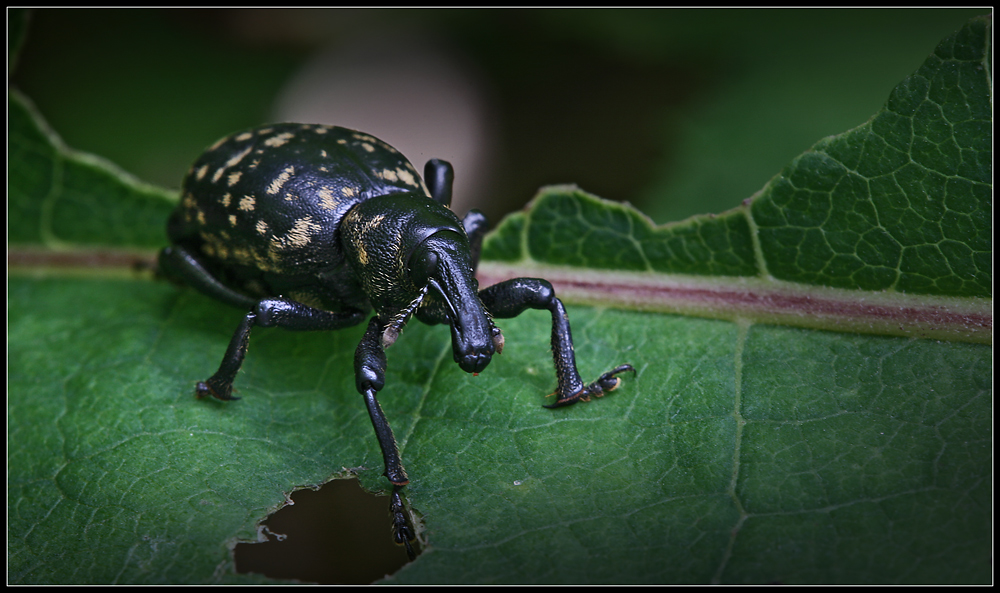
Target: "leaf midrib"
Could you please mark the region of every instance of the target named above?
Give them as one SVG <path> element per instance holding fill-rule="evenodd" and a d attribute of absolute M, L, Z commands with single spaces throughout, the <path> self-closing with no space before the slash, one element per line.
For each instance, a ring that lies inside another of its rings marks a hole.
<path fill-rule="evenodd" d="M 544 278 L 551 282 L 560 298 L 571 303 L 688 315 L 734 321 L 739 320 L 833 331 L 923 338 L 992 344 L 992 299 L 911 294 L 887 291 L 877 292 L 804 285 L 768 278 L 731 277 L 609 271 L 547 265 L 527 260 L 512 264 L 486 262 L 480 265 L 478 276 L 482 285 L 489 285 L 506 279 L 525 275 Z"/>
<path fill-rule="evenodd" d="M 560 297 L 568 303 L 677 314 L 733 321 L 740 320 L 821 330 L 992 344 L 992 299 L 911 294 L 891 291 L 865 291 L 799 284 L 771 278 L 705 276 L 602 270 L 549 265 L 526 259 L 516 263 L 481 262 L 477 276 L 482 286 L 488 286 L 507 279 L 526 276 L 544 278 L 552 283 Z M 114 249 L 41 250 L 30 246 L 16 246 L 8 250 L 8 273 L 52 276 L 137 277 L 137 269 L 155 269 L 155 252 Z"/>

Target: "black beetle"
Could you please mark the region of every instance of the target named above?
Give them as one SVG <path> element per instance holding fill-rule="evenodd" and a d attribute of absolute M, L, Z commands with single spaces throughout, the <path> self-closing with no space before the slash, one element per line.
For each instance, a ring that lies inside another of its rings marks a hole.
<path fill-rule="evenodd" d="M 503 347 L 503 335 L 492 319 L 515 317 L 528 308 L 550 310 L 552 318 L 552 348 L 558 381 L 553 408 L 586 401 L 618 386 L 620 373 L 635 370 L 628 364 L 616 367 L 586 386 L 578 374 L 567 313 L 547 280 L 528 278 L 509 279 L 480 291 L 475 274 L 487 222 L 483 214 L 473 209 L 462 221 L 450 210 L 453 176 L 450 163 L 431 159 L 425 166 L 426 187 L 412 164 L 395 149 L 370 135 L 339 127 L 286 123 L 246 130 L 218 141 L 195 162 L 184 180 L 181 202 L 167 224 L 171 245 L 160 252 L 159 267 L 165 275 L 186 282 L 209 296 L 249 311 L 235 332 L 217 373 L 197 385 L 196 394 L 231 401 L 233 382 L 244 360 L 252 326 L 279 327 L 294 330 L 332 330 L 360 324 L 375 309 L 354 359 L 357 389 L 364 397 L 384 458 L 386 476 L 394 486 L 391 501 L 395 542 L 405 545 L 411 558 L 415 532 L 408 522 L 399 489 L 408 482 L 391 429 L 375 396 L 384 385 L 387 349 L 413 314 L 425 324 L 447 324 L 451 328 L 454 359 L 465 372 L 480 373 Z"/>

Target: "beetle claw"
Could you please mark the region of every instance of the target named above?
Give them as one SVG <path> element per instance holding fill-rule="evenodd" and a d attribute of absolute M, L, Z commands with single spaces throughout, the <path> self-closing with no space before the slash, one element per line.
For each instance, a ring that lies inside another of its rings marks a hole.
<path fill-rule="evenodd" d="M 199 400 L 210 396 L 223 401 L 235 401 L 242 398 L 232 395 L 232 386 L 219 386 L 219 389 L 213 388 L 211 378 L 207 381 L 196 383 L 196 391 L 195 395 Z"/>
<path fill-rule="evenodd" d="M 560 396 L 555 403 L 542 406 L 551 409 L 567 406 L 577 403 L 579 401 L 590 401 L 590 395 L 585 388 L 569 396 L 564 397 Z M 558 392 L 549 395 L 559 395 Z"/>

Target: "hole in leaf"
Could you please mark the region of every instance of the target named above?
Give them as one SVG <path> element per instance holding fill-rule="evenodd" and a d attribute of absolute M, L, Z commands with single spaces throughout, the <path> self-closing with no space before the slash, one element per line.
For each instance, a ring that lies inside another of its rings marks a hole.
<path fill-rule="evenodd" d="M 291 497 L 294 504 L 286 506 L 269 517 L 264 523 L 267 542 L 237 544 L 234 553 L 237 572 L 262 574 L 272 579 L 286 579 L 325 584 L 368 584 L 394 573 L 409 561 L 404 547 L 393 544 L 388 496 L 380 496 L 364 491 L 356 478 L 332 480 L 316 491 L 305 489 L 294 492 Z"/>

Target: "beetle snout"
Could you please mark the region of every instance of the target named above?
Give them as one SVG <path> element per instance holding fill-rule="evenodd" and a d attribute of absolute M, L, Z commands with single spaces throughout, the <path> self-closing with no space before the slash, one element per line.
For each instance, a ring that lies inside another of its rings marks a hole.
<path fill-rule="evenodd" d="M 490 335 L 488 320 L 483 316 L 477 316 L 465 320 L 470 323 L 452 324 L 452 341 L 454 360 L 466 373 L 481 373 L 489 364 L 495 351 L 495 344 Z M 481 323 L 472 323 L 477 320 Z"/>
<path fill-rule="evenodd" d="M 491 360 L 492 352 L 476 352 L 460 355 L 456 351 L 455 356 L 455 360 L 464 371 L 468 373 L 480 373 L 487 367 Z"/>
<path fill-rule="evenodd" d="M 453 324 L 452 329 L 454 361 L 467 373 L 480 373 L 488 366 L 495 351 L 495 345 L 489 338 L 488 332 L 483 331 L 473 332 L 465 331 Z"/>

